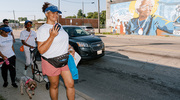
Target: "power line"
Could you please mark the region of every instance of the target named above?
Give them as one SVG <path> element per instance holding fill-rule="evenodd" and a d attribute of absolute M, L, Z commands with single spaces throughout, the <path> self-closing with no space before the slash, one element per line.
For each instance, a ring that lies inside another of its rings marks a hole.
<path fill-rule="evenodd" d="M 18 12 L 43 12 L 41 11 L 15 11 Z M 12 11 L 0 11 L 1 12 L 14 12 Z"/>
<path fill-rule="evenodd" d="M 67 0 L 62 0 L 63 2 L 67 2 L 80 4 L 83 2 L 71 1 Z M 93 1 L 89 2 L 91 1 L 87 2 L 84 2 L 86 4 L 90 4 L 95 3 Z"/>

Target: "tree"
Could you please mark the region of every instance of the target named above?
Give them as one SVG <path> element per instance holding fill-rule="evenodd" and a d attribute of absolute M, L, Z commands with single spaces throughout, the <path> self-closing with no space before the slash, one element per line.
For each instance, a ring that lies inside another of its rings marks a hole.
<path fill-rule="evenodd" d="M 79 11 L 78 9 L 77 18 L 82 18 L 82 10 L 80 9 Z"/>
<path fill-rule="evenodd" d="M 88 14 L 87 12 L 87 17 L 85 18 L 92 18 L 93 16 L 93 12 L 89 12 Z"/>
<path fill-rule="evenodd" d="M 93 19 L 98 18 L 98 12 L 94 12 L 93 15 L 92 19 L 93 17 Z"/>
<path fill-rule="evenodd" d="M 37 19 L 37 21 L 45 21 L 45 19 Z"/>
<path fill-rule="evenodd" d="M 106 10 L 102 11 L 100 17 L 100 21 L 101 25 L 104 25 L 106 20 L 106 11 L 104 11 Z"/>
<path fill-rule="evenodd" d="M 15 23 L 13 22 L 18 23 L 20 22 L 17 20 L 14 21 L 13 19 L 8 19 L 9 23 Z"/>
<path fill-rule="evenodd" d="M 79 11 L 78 9 L 77 18 L 82 18 L 84 16 L 85 19 L 86 15 L 82 13 L 82 12 L 81 8 Z"/>
<path fill-rule="evenodd" d="M 68 16 L 64 18 L 76 18 L 75 14 L 74 16 Z"/>
<path fill-rule="evenodd" d="M 26 21 L 27 19 L 27 17 L 18 17 L 19 22 L 22 21 Z"/>

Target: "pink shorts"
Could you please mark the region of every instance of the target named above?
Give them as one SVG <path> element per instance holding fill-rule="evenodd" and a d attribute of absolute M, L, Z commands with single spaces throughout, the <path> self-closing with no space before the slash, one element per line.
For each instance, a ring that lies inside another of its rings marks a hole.
<path fill-rule="evenodd" d="M 57 76 L 61 74 L 61 71 L 69 71 L 69 69 L 68 65 L 64 65 L 66 66 L 60 68 L 56 68 L 53 66 L 48 62 L 42 58 L 41 57 L 42 63 L 42 71 L 43 75 L 52 76 Z"/>

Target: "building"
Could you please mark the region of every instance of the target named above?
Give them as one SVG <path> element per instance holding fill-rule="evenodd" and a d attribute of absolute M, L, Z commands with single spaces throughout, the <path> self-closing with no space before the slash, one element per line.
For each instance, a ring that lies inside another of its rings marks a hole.
<path fill-rule="evenodd" d="M 98 19 L 90 19 L 82 18 L 84 19 L 80 18 L 62 18 L 61 14 L 59 17 L 59 21 L 61 24 L 62 25 L 69 25 L 84 26 L 92 26 L 93 28 L 97 28 L 98 26 Z M 36 30 L 43 24 L 47 22 L 45 21 L 38 21 L 34 23 L 35 25 L 35 30 Z"/>
<path fill-rule="evenodd" d="M 135 8 L 135 6 L 136 0 L 106 0 L 106 31 L 109 32 L 113 32 L 113 30 L 118 30 L 116 26 L 117 26 L 118 21 L 122 22 L 122 24 L 119 24 L 123 26 L 123 33 L 122 33 L 118 31 L 120 34 L 125 34 L 126 30 L 125 29 L 127 24 L 130 20 L 130 19 L 134 18 L 138 18 L 140 16 L 136 13 Z M 180 1 L 176 0 L 154 0 L 155 3 L 152 9 L 151 14 L 160 16 L 167 20 L 167 21 L 172 22 L 179 16 L 180 16 Z M 163 31 L 159 29 L 157 29 L 156 35 L 167 35 L 167 32 Z M 173 28 L 172 29 L 173 31 Z"/>

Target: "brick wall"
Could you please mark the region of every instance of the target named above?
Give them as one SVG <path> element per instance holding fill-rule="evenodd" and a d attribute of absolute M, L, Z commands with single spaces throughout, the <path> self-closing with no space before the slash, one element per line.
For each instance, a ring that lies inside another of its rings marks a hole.
<path fill-rule="evenodd" d="M 87 18 L 82 19 L 78 18 L 79 19 L 75 18 L 63 18 L 60 16 L 59 20 L 62 25 L 75 25 L 80 26 L 84 25 L 91 26 L 94 28 L 98 28 L 98 19 L 85 19 Z"/>

